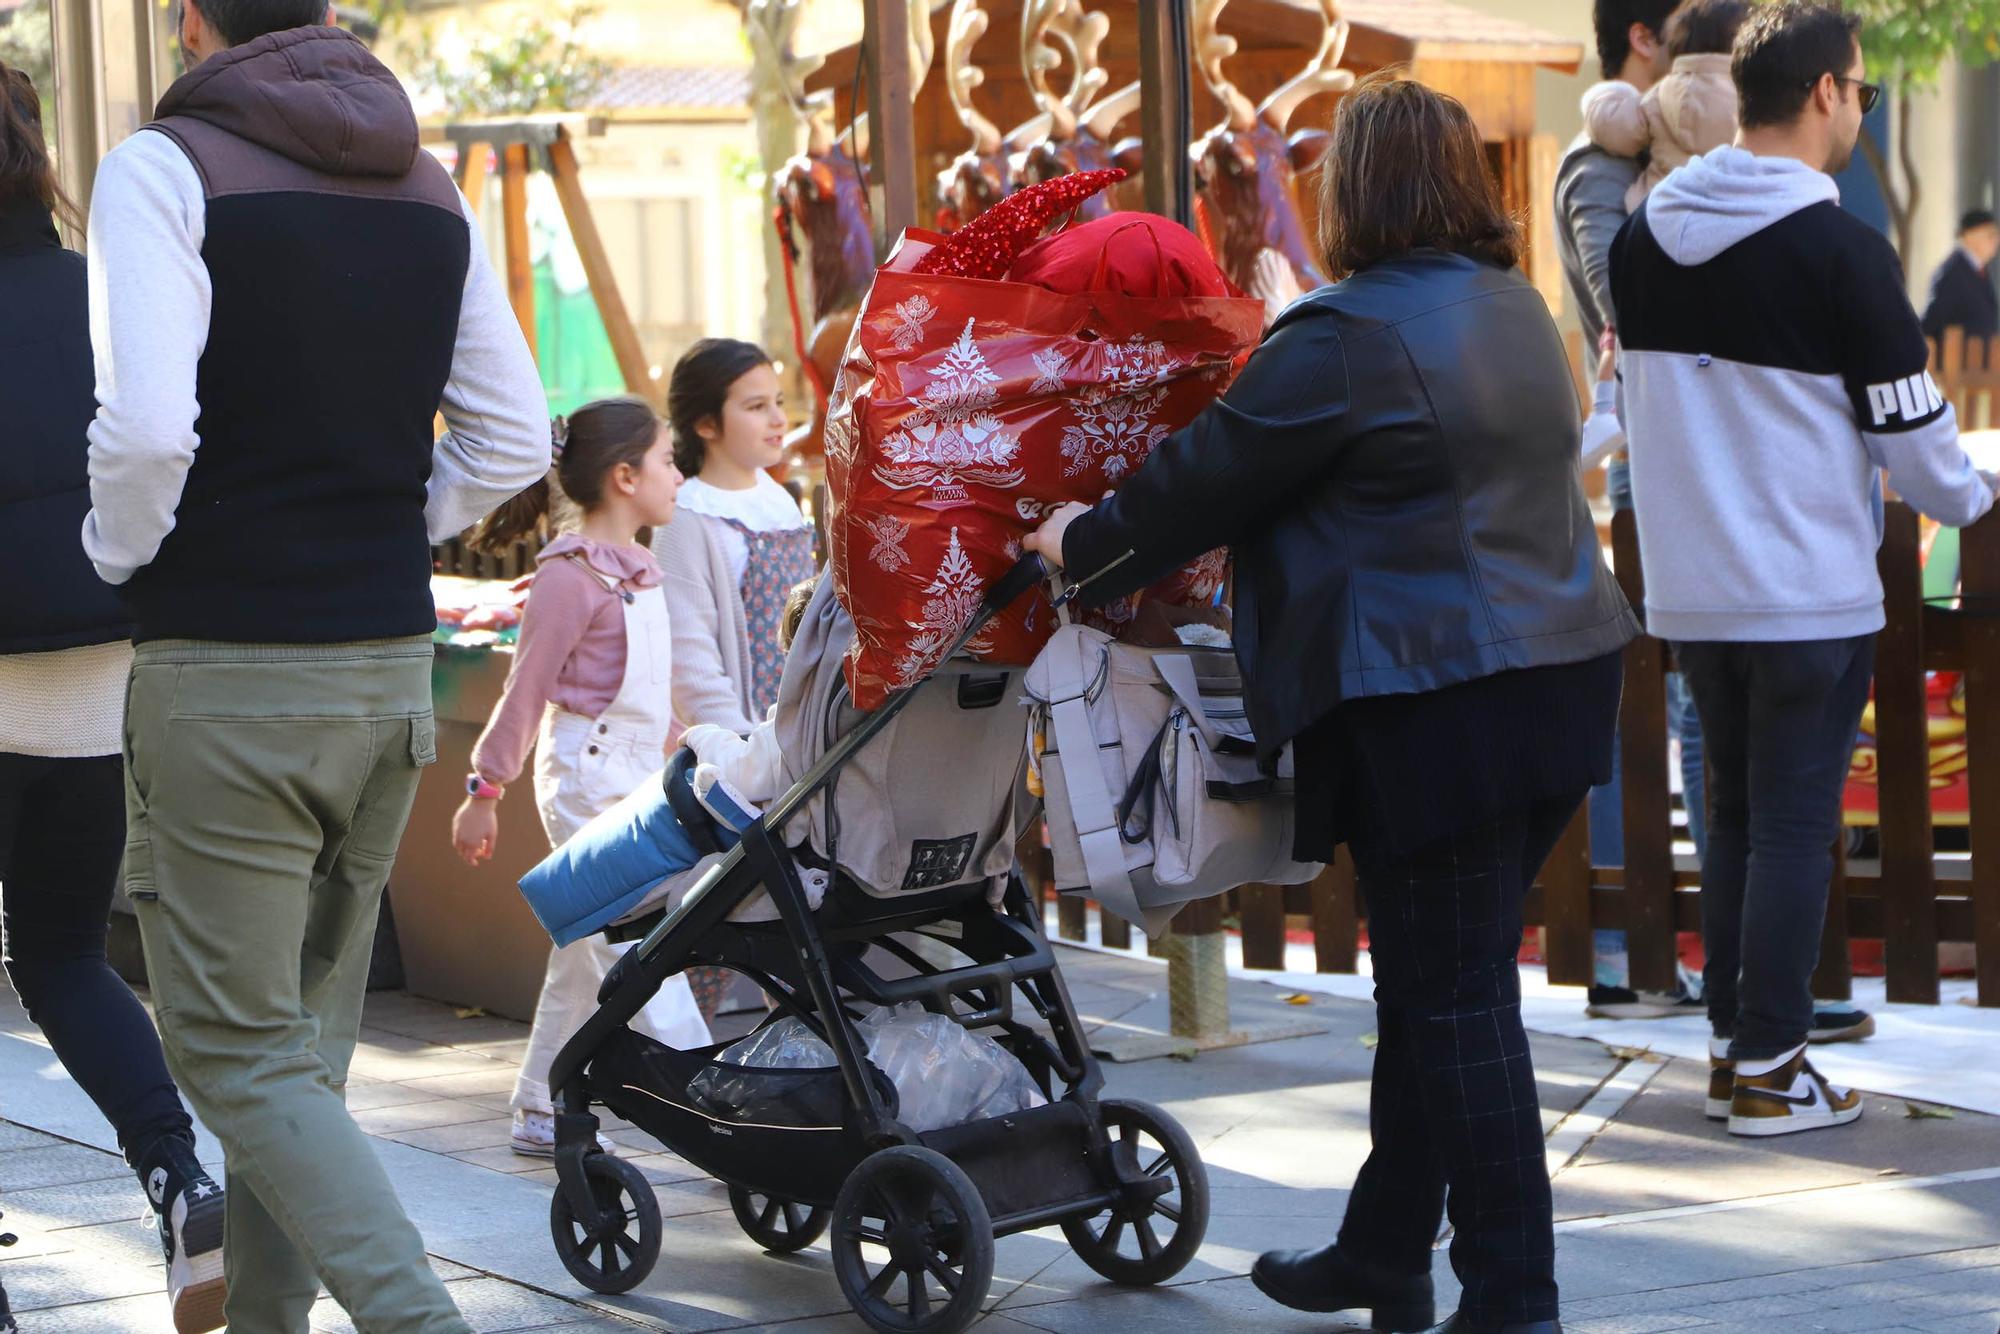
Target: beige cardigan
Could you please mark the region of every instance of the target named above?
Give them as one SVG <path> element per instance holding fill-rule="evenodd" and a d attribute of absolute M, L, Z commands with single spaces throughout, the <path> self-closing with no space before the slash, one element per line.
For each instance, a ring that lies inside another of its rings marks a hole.
<path fill-rule="evenodd" d="M 685 728 L 707 723 L 747 736 L 753 729 L 751 689 L 752 674 L 747 625 L 741 594 L 732 580 L 723 539 L 728 525 L 713 517 L 684 510 L 654 535 L 652 548 L 661 565 L 672 636 L 672 701 L 674 715 Z"/>

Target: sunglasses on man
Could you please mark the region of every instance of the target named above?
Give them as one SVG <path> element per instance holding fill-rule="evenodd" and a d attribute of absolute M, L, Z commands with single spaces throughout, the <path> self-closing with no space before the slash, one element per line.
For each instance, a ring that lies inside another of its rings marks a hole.
<path fill-rule="evenodd" d="M 1883 90 L 1880 85 L 1847 76 L 1832 76 L 1838 84 L 1851 84 L 1857 87 L 1860 107 L 1864 116 L 1872 112 L 1880 100 Z"/>

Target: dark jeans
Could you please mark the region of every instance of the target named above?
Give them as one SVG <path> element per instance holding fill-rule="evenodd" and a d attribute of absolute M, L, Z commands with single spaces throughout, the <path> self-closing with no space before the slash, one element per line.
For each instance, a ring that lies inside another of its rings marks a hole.
<path fill-rule="evenodd" d="M 6 971 L 30 1018 L 47 1038 L 56 1055 L 114 1128 L 129 1163 L 136 1168 L 159 1138 L 172 1134 L 192 1140 L 192 1124 L 165 1065 L 160 1042 L 145 1010 L 107 962 L 105 949 L 108 915 L 126 838 L 122 762 L 117 756 L 83 759 L 47 759 L 0 753 L 0 927 Z"/>
<path fill-rule="evenodd" d="M 1809 981 L 1818 959 L 1843 787 L 1871 680 L 1875 639 L 1870 635 L 1852 639 L 1785 642 L 1676 644 L 1676 653 L 1699 706 L 1711 772 L 1710 815 L 1701 899 L 1709 1014 L 1715 1036 L 1731 1039 L 1730 1056 L 1744 1061 L 1775 1057 L 1805 1044 L 1814 1013 Z"/>
<path fill-rule="evenodd" d="M 1344 1252 L 1407 1273 L 1429 1273 L 1432 1247 L 1447 1209 L 1454 1228 L 1450 1258 L 1463 1288 L 1459 1310 L 1475 1322 L 1501 1323 L 1552 1320 L 1558 1315 L 1551 1200 L 1536 1082 L 1521 1016 L 1518 965 L 1524 895 L 1583 797 L 1580 789 L 1573 797 L 1534 803 L 1482 827 L 1436 840 L 1399 859 L 1385 857 L 1358 839 L 1353 849 L 1368 913 L 1379 1027 L 1370 1105 L 1372 1151 L 1357 1176 L 1338 1242 Z"/>

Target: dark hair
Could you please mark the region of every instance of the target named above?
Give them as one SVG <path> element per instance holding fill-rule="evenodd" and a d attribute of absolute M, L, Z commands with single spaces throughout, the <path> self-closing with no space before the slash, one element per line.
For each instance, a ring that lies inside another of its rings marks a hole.
<path fill-rule="evenodd" d="M 1602 76 L 1606 80 L 1618 78 L 1631 51 L 1630 28 L 1633 23 L 1643 24 L 1650 32 L 1660 36 L 1679 0 L 1593 0 L 1593 23 Z"/>
<path fill-rule="evenodd" d="M 1435 247 L 1512 268 L 1520 259 L 1520 232 L 1501 204 L 1478 133 L 1463 103 L 1390 70 L 1368 77 L 1343 98 L 1336 111 L 1322 171 L 1319 235 L 1321 255 L 1331 275 L 1342 276 L 1421 247 Z"/>
<path fill-rule="evenodd" d="M 540 529 L 554 505 L 557 491 L 587 512 L 602 502 L 607 477 L 619 463 L 637 468 L 657 438 L 661 421 L 650 405 L 637 398 L 622 397 L 592 402 L 552 425 L 560 448 L 549 474 L 507 502 L 482 521 L 467 540 L 472 549 L 497 553 Z"/>
<path fill-rule="evenodd" d="M 83 223 L 80 213 L 62 190 L 43 134 L 39 94 L 26 72 L 0 63 L 0 208 L 22 199 L 31 199 L 79 232 Z"/>
<path fill-rule="evenodd" d="M 229 47 L 238 46 L 270 33 L 325 24 L 330 0 L 181 0 L 186 4 L 192 4 Z"/>
<path fill-rule="evenodd" d="M 1827 75 L 1844 78 L 1855 56 L 1862 20 L 1833 6 L 1797 0 L 1782 0 L 1756 9 L 1743 27 L 1734 50 L 1732 73 L 1739 95 L 1741 127 L 1747 129 L 1788 124 L 1797 119 L 1820 80 Z"/>
<path fill-rule="evenodd" d="M 802 624 L 806 612 L 818 587 L 819 577 L 814 576 L 793 587 L 787 596 L 778 628 L 778 641 L 781 649 L 788 651 Z"/>
<path fill-rule="evenodd" d="M 1669 55 L 1675 57 L 1700 54 L 1729 54 L 1733 50 L 1739 31 L 1752 9 L 1748 0 L 1691 0 L 1668 21 L 1665 39 Z"/>
<path fill-rule="evenodd" d="M 1995 224 L 2000 221 L 1993 212 L 1982 208 L 1970 210 L 1961 217 L 1957 234 L 1962 235 L 1977 228 Z"/>
<path fill-rule="evenodd" d="M 699 433 L 699 426 L 711 419 L 720 419 L 732 385 L 749 371 L 772 364 L 771 358 L 756 344 L 725 338 L 706 338 L 695 343 L 675 364 L 670 379 L 667 400 L 667 416 L 672 428 L 675 465 L 687 478 L 698 476 L 706 461 L 707 444 Z"/>

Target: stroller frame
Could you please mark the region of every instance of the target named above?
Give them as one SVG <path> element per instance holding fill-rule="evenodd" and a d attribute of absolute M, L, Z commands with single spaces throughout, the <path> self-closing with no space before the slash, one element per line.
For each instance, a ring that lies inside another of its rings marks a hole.
<path fill-rule="evenodd" d="M 1190 1261 L 1206 1228 L 1208 1183 L 1193 1143 L 1170 1117 L 1147 1104 L 1098 1098 L 1104 1082 L 1033 904 L 1016 874 L 998 910 L 988 906 L 984 882 L 902 899 L 873 899 L 843 885 L 837 869 L 818 918 L 780 834 L 926 683 L 918 682 L 864 717 L 762 815 L 607 974 L 594 1012 L 554 1060 L 549 1081 L 556 1094 L 554 1229 L 559 1252 L 574 1276 L 600 1292 L 625 1292 L 645 1278 L 657 1257 L 660 1227 L 651 1188 L 635 1167 L 599 1150 L 592 1106 L 646 1091 L 593 1076 L 592 1063 L 616 1043 L 642 1041 L 624 1030 L 670 976 L 691 965 L 719 964 L 750 977 L 830 1045 L 846 1098 L 845 1143 L 860 1155 L 856 1166 L 797 1192 L 725 1179 L 740 1223 L 769 1250 L 794 1251 L 814 1241 L 833 1211 L 835 1272 L 857 1312 L 875 1329 L 947 1334 L 979 1317 L 991 1275 L 993 1237 L 1059 1224 L 1084 1261 L 1114 1282 L 1161 1283 Z M 970 1028 L 998 1026 L 1051 1101 L 1046 1107 L 920 1134 L 897 1121 L 842 997 L 892 1005 L 913 1000 Z M 992 618 L 1045 577 L 1041 560 L 1029 555 L 997 582 L 940 662 L 956 657 Z M 890 935 L 929 927 L 972 961 L 968 967 L 933 968 Z M 779 923 L 734 923 L 729 915 L 760 889 L 770 894 Z M 883 978 L 861 957 L 867 945 L 880 946 L 916 970 L 912 977 Z M 1012 1017 L 1017 988 L 1048 1026 L 1054 1041 Z M 895 1202 L 919 1187 L 931 1192 L 919 1218 L 895 1221 Z M 861 1241 L 891 1252 L 896 1264 L 872 1277 L 860 1257 Z M 884 1302 L 899 1271 L 907 1280 L 908 1310 Z M 1150 1225 L 1154 1216 L 1172 1218 L 1174 1234 L 1163 1246 Z M 1136 1259 L 1119 1252 L 1129 1222 L 1140 1253 Z M 933 1301 L 925 1271 L 944 1282 L 947 1301 Z M 1160 1151 L 1157 1161 L 1141 1162 L 1141 1139 Z M 641 1224 L 637 1244 L 620 1230 L 633 1217 Z M 842 921 L 845 904 L 865 900 L 862 913 Z M 654 1094 L 678 1114 L 706 1116 Z M 1090 1220 L 1111 1212 L 1101 1235 Z"/>

